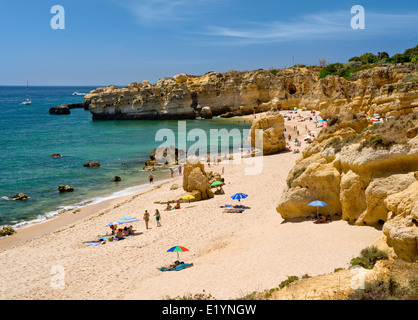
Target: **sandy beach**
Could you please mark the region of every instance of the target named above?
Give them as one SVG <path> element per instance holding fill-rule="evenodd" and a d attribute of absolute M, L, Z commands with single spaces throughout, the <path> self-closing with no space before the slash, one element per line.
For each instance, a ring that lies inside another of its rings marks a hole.
<path fill-rule="evenodd" d="M 372 227 L 360 227 L 352 226 L 343 221 L 334 221 L 328 224 L 314 224 L 308 220 L 296 222 L 285 222 L 275 209 L 286 183 L 286 177 L 300 154 L 285 152 L 263 158 L 263 171 L 256 175 L 244 175 L 245 166 L 225 160 L 218 165 L 205 166 L 206 170 L 212 170 L 220 173 L 224 167 L 225 194 L 200 202 L 183 203 L 180 210 L 164 211 L 165 205 L 153 203 L 178 198 L 186 193 L 181 189 L 169 190 L 174 183 L 182 185 L 182 177 L 177 172 L 172 180 L 132 195 L 83 208 L 77 213 L 68 212 L 44 224 L 18 230 L 17 234 L 0 240 L 0 299 L 161 299 L 205 292 L 217 299 L 233 299 L 242 297 L 251 292 L 272 288 L 291 275 L 301 276 L 305 274 L 312 276 L 333 272 L 335 268 L 347 268 L 350 260 L 381 237 L 382 232 Z M 83 246 L 83 242 L 93 240 L 99 235 L 110 231 L 106 224 L 124 215 L 131 215 L 142 220 L 131 223 L 138 234 L 120 241 L 95 246 Z M 181 262 L 194 263 L 192 267 L 179 271 L 161 272 L 157 268 L 176 261 L 176 254 L 166 251 L 177 244 L 191 250 L 180 254 Z M 239 203 L 229 197 L 238 192 L 244 192 L 249 197 L 240 202 L 251 208 L 241 213 L 224 213 L 221 205 Z M 319 131 L 311 121 L 299 122 L 286 120 L 287 133 L 295 134 L 293 126 L 298 126 L 300 138 L 308 133 L 305 129 Z M 146 229 L 142 218 L 145 210 L 151 213 L 150 229 Z M 161 227 L 157 227 L 154 216 L 155 208 L 161 211 Z M 253 119 L 247 116 L 243 119 Z"/>

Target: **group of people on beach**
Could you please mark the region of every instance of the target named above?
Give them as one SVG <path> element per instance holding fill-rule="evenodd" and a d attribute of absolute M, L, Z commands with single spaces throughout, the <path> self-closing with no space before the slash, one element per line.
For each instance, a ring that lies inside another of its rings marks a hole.
<path fill-rule="evenodd" d="M 161 227 L 162 226 L 160 220 L 161 222 L 161 214 L 159 210 L 157 209 L 156 208 L 154 215 L 157 223 L 157 227 Z M 146 229 L 149 229 L 150 214 L 146 209 L 143 218 L 145 222 Z M 165 209 L 165 211 L 170 211 L 174 209 L 180 209 L 180 203 L 178 199 L 177 202 L 175 206 L 174 207 L 169 203 L 167 203 L 167 205 Z"/>
<path fill-rule="evenodd" d="M 148 211 L 146 209 L 143 218 L 145 222 L 146 229 L 149 229 L 149 225 L 150 215 Z M 156 209 L 154 216 L 155 216 L 157 224 L 157 227 L 161 227 L 161 222 L 160 224 L 161 216 L 161 215 L 158 209 Z"/>
<path fill-rule="evenodd" d="M 121 239 L 124 237 L 134 233 L 134 231 L 132 225 L 131 225 L 128 227 L 125 226 L 124 228 L 117 228 L 117 224 L 110 226 L 112 233 L 110 233 L 116 237 L 116 238 Z"/>
<path fill-rule="evenodd" d="M 151 184 L 155 183 L 154 182 L 154 176 L 151 174 L 153 173 L 151 173 L 148 178 L 149 178 L 150 185 Z M 180 165 L 178 168 L 179 175 L 183 174 L 182 173 L 182 168 Z M 170 167 L 171 177 L 174 177 L 174 170 L 171 168 Z"/>

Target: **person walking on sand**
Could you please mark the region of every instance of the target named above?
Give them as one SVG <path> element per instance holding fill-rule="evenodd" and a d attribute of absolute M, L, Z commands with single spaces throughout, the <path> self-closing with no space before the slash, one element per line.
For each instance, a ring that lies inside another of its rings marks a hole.
<path fill-rule="evenodd" d="M 171 167 L 170 169 L 171 173 L 171 177 L 173 177 L 174 173 L 173 169 Z"/>
<path fill-rule="evenodd" d="M 182 167 L 180 166 L 178 167 L 179 173 L 180 176 L 182 173 Z"/>
<path fill-rule="evenodd" d="M 150 215 L 146 209 L 144 215 L 144 216 L 143 218 L 145 222 L 146 228 L 147 230 L 148 228 L 148 224 Z"/>
<path fill-rule="evenodd" d="M 161 227 L 161 225 L 159 221 L 160 221 L 161 217 L 160 213 L 158 209 L 156 209 L 156 211 L 154 215 L 155 215 L 157 223 L 157 227 Z"/>
<path fill-rule="evenodd" d="M 149 178 L 150 183 L 153 183 L 153 175 L 151 174 L 150 173 Z"/>

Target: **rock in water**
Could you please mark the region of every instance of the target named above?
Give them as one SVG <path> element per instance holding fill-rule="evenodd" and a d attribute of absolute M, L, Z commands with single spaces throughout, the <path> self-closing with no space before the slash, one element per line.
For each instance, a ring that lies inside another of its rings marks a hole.
<path fill-rule="evenodd" d="M 55 158 L 61 158 L 62 156 L 62 155 L 58 153 L 55 153 L 50 157 Z"/>
<path fill-rule="evenodd" d="M 112 181 L 117 182 L 121 181 L 121 177 L 117 176 L 115 176 L 112 180 Z"/>
<path fill-rule="evenodd" d="M 146 166 L 154 166 L 160 164 L 178 164 L 178 160 L 185 159 L 186 155 L 185 151 L 174 147 L 172 144 L 171 146 L 165 147 L 159 147 L 155 149 L 151 152 L 149 156 L 151 160 L 151 162 L 150 163 L 147 159 Z"/>
<path fill-rule="evenodd" d="M 15 195 L 8 198 L 9 199 L 21 200 L 25 200 L 29 197 L 27 195 L 22 193 L 19 193 Z"/>
<path fill-rule="evenodd" d="M 207 119 L 212 119 L 212 112 L 210 108 L 211 107 L 206 106 L 202 108 L 200 114 L 202 118 Z"/>
<path fill-rule="evenodd" d="M 74 188 L 67 185 L 65 187 L 64 185 L 60 185 L 58 188 L 59 192 L 70 192 L 74 191 Z"/>
<path fill-rule="evenodd" d="M 85 167 L 100 167 L 100 163 L 98 162 L 88 162 L 83 165 Z"/>

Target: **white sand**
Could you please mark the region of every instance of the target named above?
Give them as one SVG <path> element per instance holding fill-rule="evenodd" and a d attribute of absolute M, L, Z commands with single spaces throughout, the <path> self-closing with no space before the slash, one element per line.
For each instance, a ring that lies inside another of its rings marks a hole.
<path fill-rule="evenodd" d="M 228 184 L 224 187 L 225 195 L 216 195 L 213 199 L 183 205 L 181 210 L 170 212 L 163 211 L 164 205 L 154 204 L 155 201 L 179 197 L 185 193 L 182 189 L 170 190 L 172 183 L 182 183 L 180 175 L 156 189 L 106 203 L 110 208 L 92 207 L 82 210 L 79 218 L 51 232 L 26 238 L 22 243 L 11 241 L 0 254 L 0 299 L 158 299 L 200 293 L 204 290 L 218 299 L 235 299 L 251 292 L 275 287 L 289 275 L 301 276 L 307 273 L 311 276 L 332 272 L 337 267 L 347 267 L 351 258 L 358 256 L 361 249 L 371 245 L 381 236 L 382 232 L 370 227 L 354 227 L 342 221 L 335 221 L 329 224 L 317 225 L 308 220 L 300 222 L 284 222 L 275 209 L 286 183 L 286 177 L 300 154 L 283 153 L 263 158 L 263 173 L 254 176 L 244 175 L 244 166 L 223 163 L 210 169 L 219 172 L 225 167 L 225 179 Z M 120 241 L 98 246 L 84 247 L 81 242 L 95 239 L 96 235 L 109 231 L 105 224 L 124 215 L 138 216 L 142 220 L 132 224 L 140 234 Z M 180 271 L 161 272 L 156 268 L 176 261 L 176 254 L 165 252 L 174 245 L 186 246 L 191 251 L 180 254 L 180 260 L 189 263 L 194 263 L 193 267 Z M 250 196 L 241 202 L 251 208 L 242 213 L 224 213 L 220 205 L 238 203 L 229 197 L 237 192 L 243 192 Z M 286 121 L 289 133 L 293 132 L 293 125 L 300 125 L 300 136 L 305 135 L 305 123 L 312 129 L 314 123 Z M 146 230 L 142 217 L 145 209 L 151 213 L 150 229 Z M 153 215 L 157 208 L 162 214 L 161 227 L 157 227 Z"/>

